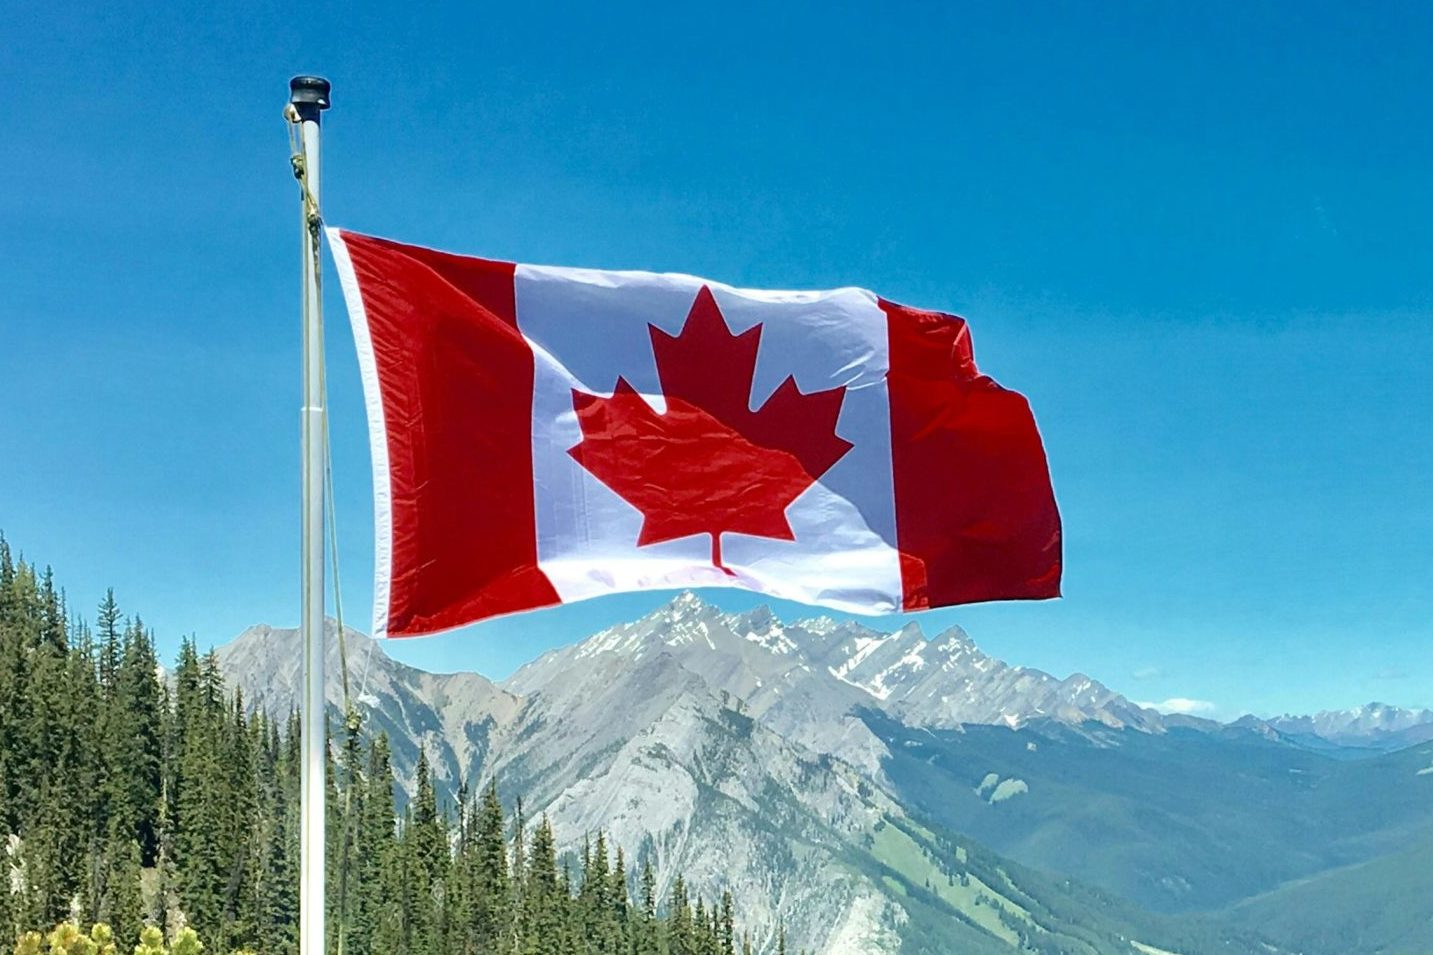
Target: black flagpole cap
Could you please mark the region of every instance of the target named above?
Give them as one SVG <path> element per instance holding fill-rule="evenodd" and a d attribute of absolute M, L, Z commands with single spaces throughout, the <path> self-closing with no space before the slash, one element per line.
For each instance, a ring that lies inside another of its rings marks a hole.
<path fill-rule="evenodd" d="M 289 83 L 291 92 L 290 101 L 299 112 L 301 117 L 306 120 L 317 120 L 319 112 L 330 107 L 330 98 L 331 84 L 326 78 L 309 75 L 300 75 L 292 78 Z"/>

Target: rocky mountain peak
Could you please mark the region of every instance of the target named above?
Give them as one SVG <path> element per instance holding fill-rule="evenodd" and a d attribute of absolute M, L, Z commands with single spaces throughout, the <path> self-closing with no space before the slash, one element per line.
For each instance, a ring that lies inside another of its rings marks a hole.
<path fill-rule="evenodd" d="M 1376 701 L 1349 709 L 1323 711 L 1310 715 L 1287 714 L 1269 719 L 1268 723 L 1281 732 L 1296 737 L 1313 737 L 1341 745 L 1371 746 L 1380 749 L 1390 749 L 1412 744 L 1433 738 L 1433 710 L 1401 707 Z"/>
<path fill-rule="evenodd" d="M 678 620 L 700 616 L 708 612 L 717 611 L 715 607 L 705 601 L 694 592 L 690 590 L 684 590 L 655 613 L 672 620 Z"/>
<path fill-rule="evenodd" d="M 753 713 L 773 721 L 780 731 L 804 744 L 819 746 L 848 714 L 861 707 L 881 708 L 907 722 L 934 727 L 955 727 L 967 722 L 1018 726 L 1041 718 L 1073 723 L 1089 721 L 1154 730 L 1163 729 L 1159 715 L 1141 709 L 1082 673 L 1062 680 L 1036 670 L 1010 666 L 982 652 L 964 630 L 953 625 L 929 640 L 917 620 L 894 631 L 879 631 L 860 621 L 821 616 L 786 624 L 766 605 L 744 613 L 727 613 L 690 592 L 685 592 L 638 621 L 610 628 L 570 648 L 554 651 L 518 671 L 504 686 L 522 695 L 537 692 L 578 659 L 588 665 L 611 654 L 635 665 L 653 652 L 667 653 L 718 692 L 740 700 Z M 844 754 L 861 763 L 866 758 Z"/>

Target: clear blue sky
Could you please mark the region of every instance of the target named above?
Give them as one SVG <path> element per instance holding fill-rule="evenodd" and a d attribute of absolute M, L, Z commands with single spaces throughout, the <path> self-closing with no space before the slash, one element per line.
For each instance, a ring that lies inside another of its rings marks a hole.
<path fill-rule="evenodd" d="M 280 112 L 292 72 L 323 71 L 336 85 L 325 133 L 325 209 L 331 223 L 444 248 L 541 263 L 682 270 L 753 287 L 869 286 L 891 298 L 969 316 L 982 367 L 1030 397 L 1044 432 L 1067 529 L 1066 600 L 933 611 L 922 625 L 962 624 L 992 653 L 1059 674 L 1082 670 L 1141 700 L 1209 700 L 1220 715 L 1347 706 L 1373 699 L 1433 706 L 1433 178 L 1433 15 L 1426 4 L 1297 3 L 724 5 L 321 3 L 173 5 L 118 2 L 5 6 L 0 13 L 0 387 L 0 529 L 30 557 L 51 565 L 88 616 L 108 585 L 155 627 L 167 653 L 185 633 L 220 642 L 251 623 L 296 621 L 298 413 L 297 209 Z M 366 621 L 371 563 L 368 458 L 351 338 L 330 280 L 331 379 L 348 618 Z M 574 606 L 397 647 L 405 660 L 501 675 L 542 649 L 652 608 L 665 597 L 650 593 Z"/>

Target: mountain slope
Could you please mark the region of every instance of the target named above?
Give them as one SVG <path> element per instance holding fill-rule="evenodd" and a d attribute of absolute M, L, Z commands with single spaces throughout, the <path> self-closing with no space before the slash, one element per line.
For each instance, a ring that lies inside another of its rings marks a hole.
<path fill-rule="evenodd" d="M 410 789 L 420 746 L 426 747 L 437 784 L 451 795 L 462 780 L 477 778 L 486 763 L 495 731 L 515 719 L 522 701 L 477 673 L 433 674 L 390 659 L 373 639 L 346 627 L 351 689 L 369 732 L 385 732 L 390 738 L 394 768 L 399 779 Z M 300 700 L 302 652 L 298 631 L 261 625 L 247 630 L 215 651 L 225 677 L 242 689 L 249 704 L 281 716 L 297 709 Z M 333 727 L 343 726 L 341 668 L 336 626 L 331 619 L 326 628 L 326 692 Z"/>
<path fill-rule="evenodd" d="M 1024 935 L 1070 952 L 1134 952 L 1123 940 L 1131 929 L 1069 901 L 1066 888 L 1023 889 L 984 849 L 917 824 L 860 769 L 787 740 L 752 712 L 772 713 L 767 687 L 802 683 L 787 670 L 772 668 L 758 676 L 739 658 L 717 677 L 731 686 L 745 679 L 759 702 L 750 707 L 683 664 L 692 643 L 710 650 L 734 635 L 697 624 L 671 642 L 649 634 L 611 633 L 563 666 L 529 667 L 504 685 L 525 692 L 527 703 L 508 735 L 522 744 L 496 756 L 490 770 L 507 786 L 527 793 L 550 814 L 559 832 L 578 833 L 601 827 L 654 862 L 662 888 L 678 868 L 700 886 L 731 889 L 745 911 L 768 928 L 783 922 L 794 939 L 826 953 L 901 951 L 1008 952 Z M 986 882 L 969 871 L 976 857 L 986 860 Z M 933 948 L 910 947 L 925 938 Z M 605 650 L 611 641 L 627 652 Z"/>
<path fill-rule="evenodd" d="M 792 945 L 828 955 L 876 955 L 901 951 L 1006 953 L 1028 939 L 1035 950 L 1134 955 L 1130 938 L 1168 942 L 1163 929 L 1116 905 L 1095 905 L 1072 887 L 1024 873 L 967 840 L 911 818 L 869 772 L 779 734 L 763 716 L 810 730 L 778 686 L 817 693 L 801 660 L 772 664 L 759 638 L 780 642 L 777 629 L 748 617 L 740 634 L 706 628 L 713 641 L 738 638 L 755 652 L 731 662 L 716 682 L 747 688 L 755 705 L 710 682 L 713 657 L 683 652 L 704 631 L 689 626 L 685 641 L 656 625 L 623 654 L 593 649 L 563 665 L 529 669 L 502 688 L 470 675 L 429 675 L 392 661 L 371 640 L 349 637 L 355 695 L 370 725 L 388 732 L 400 752 L 415 753 L 420 742 L 451 769 L 448 785 L 496 778 L 509 800 L 522 793 L 529 819 L 547 813 L 567 849 L 577 850 L 587 833 L 601 827 L 632 853 L 629 870 L 650 859 L 663 891 L 679 869 L 708 898 L 730 889 L 763 950 L 771 951 L 777 925 L 785 925 Z M 298 688 L 298 642 L 294 632 L 255 627 L 218 654 L 226 672 L 254 704 L 282 711 L 291 706 Z M 710 607 L 666 607 L 669 618 L 695 611 L 710 624 Z M 851 686 L 843 703 L 871 696 Z"/>
<path fill-rule="evenodd" d="M 1158 911 L 1208 910 L 1330 868 L 1367 860 L 1397 850 L 1433 816 L 1433 774 L 1418 774 L 1433 761 L 1433 744 L 1356 762 L 1342 761 L 1253 732 L 1206 732 L 1175 727 L 1158 735 L 1091 725 L 1075 727 L 1049 722 L 1020 728 L 965 726 L 962 732 L 909 727 L 875 711 L 865 711 L 866 722 L 892 752 L 885 771 L 898 801 L 1025 864 L 1078 876 Z"/>
<path fill-rule="evenodd" d="M 1058 951 L 1107 954 L 1158 949 L 1177 953 L 1277 951 L 1203 919 L 1152 916 L 1084 882 L 1169 914 L 1209 910 L 1336 868 L 1377 860 L 1402 847 L 1433 814 L 1433 751 L 1422 747 L 1355 761 L 1331 758 L 1259 719 L 1225 725 L 1184 717 L 1161 717 L 1079 674 L 1064 680 L 987 657 L 956 627 L 930 641 L 914 625 L 890 634 L 824 617 L 784 624 L 765 610 L 728 615 L 686 593 L 650 615 L 539 657 L 498 686 L 473 674 L 430 675 L 394 662 L 366 637 L 349 636 L 354 692 L 370 726 L 393 738 L 399 772 L 410 772 L 420 745 L 426 746 L 444 791 L 496 778 L 509 804 L 521 794 L 530 820 L 546 812 L 570 850 L 598 827 L 656 870 L 662 889 L 682 869 L 705 896 L 730 888 L 763 945 L 785 923 L 794 944 L 822 953 Z M 281 711 L 293 705 L 298 686 L 298 642 L 293 632 L 254 627 L 219 655 L 251 701 Z"/>
<path fill-rule="evenodd" d="M 1396 853 L 1359 864 L 1329 871 L 1239 903 L 1227 912 L 1230 921 L 1274 934 L 1305 955 L 1344 955 L 1353 951 L 1370 955 L 1424 955 L 1433 949 L 1433 876 L 1433 829 L 1429 829 Z"/>
<path fill-rule="evenodd" d="M 894 951 L 994 955 L 1020 949 L 1093 955 L 1134 954 L 1134 937 L 1163 945 L 1182 939 L 1192 942 L 1182 953 L 1263 951 L 1236 933 L 1174 929 L 1093 893 L 1028 874 L 969 841 L 915 820 L 858 769 L 793 744 L 723 702 L 664 651 L 630 671 L 593 664 L 550 699 L 537 690 L 512 733 L 525 741 L 511 756 L 498 755 L 491 768 L 505 784 L 530 791 L 561 832 L 575 833 L 601 827 L 654 863 L 663 889 L 677 868 L 704 892 L 732 891 L 769 952 L 775 925 L 785 924 L 793 944 L 831 955 L 869 955 Z M 634 721 L 611 704 L 644 687 L 643 716 Z M 624 743 L 619 742 L 638 722 L 647 724 Z"/>

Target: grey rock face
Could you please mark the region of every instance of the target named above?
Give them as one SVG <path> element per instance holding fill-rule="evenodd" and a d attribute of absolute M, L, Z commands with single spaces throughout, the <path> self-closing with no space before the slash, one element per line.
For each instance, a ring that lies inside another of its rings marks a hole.
<path fill-rule="evenodd" d="M 389 734 L 397 770 L 409 787 L 419 747 L 426 747 L 440 790 L 452 794 L 462 780 L 475 788 L 496 777 L 503 791 L 524 796 L 529 819 L 546 812 L 569 849 L 598 827 L 640 858 L 651 860 L 664 891 L 679 870 L 709 899 L 728 889 L 762 945 L 784 924 L 794 947 L 835 955 L 895 952 L 907 917 L 900 898 L 876 873 L 871 847 L 889 843 L 882 821 L 905 817 L 883 782 L 884 745 L 855 713 L 875 707 L 912 726 L 956 728 L 965 723 L 1021 724 L 1035 719 L 1161 730 L 1160 719 L 1083 675 L 1061 680 L 1039 671 L 1009 666 L 982 653 L 958 627 L 929 641 L 915 624 L 890 634 L 823 616 L 785 624 L 765 609 L 728 615 L 688 592 L 648 616 L 545 654 L 499 685 L 473 673 L 431 674 L 391 660 L 371 639 L 347 630 L 350 688 L 369 728 Z M 301 654 L 296 631 L 255 626 L 218 652 L 222 668 L 253 704 L 282 715 L 297 704 Z M 341 697 L 336 632 L 329 633 L 329 699 L 335 718 Z"/>
<path fill-rule="evenodd" d="M 426 748 L 438 784 L 451 793 L 461 781 L 479 775 L 487 763 L 495 730 L 513 721 L 522 702 L 477 673 L 434 674 L 408 666 L 388 657 L 373 639 L 345 627 L 351 693 L 369 731 L 387 733 L 392 747 L 394 768 L 404 786 L 410 788 L 420 746 Z M 298 631 L 262 625 L 249 628 L 228 644 L 215 649 L 222 671 L 230 682 L 242 690 L 249 705 L 279 717 L 299 708 L 302 652 Z M 342 727 L 342 683 L 336 624 L 329 620 L 326 635 L 326 692 L 333 727 Z"/>
<path fill-rule="evenodd" d="M 912 725 L 953 728 L 965 723 L 1019 725 L 1042 718 L 1071 723 L 1097 722 L 1116 728 L 1127 726 L 1155 731 L 1163 727 L 1162 718 L 1079 673 L 1062 680 L 1038 670 L 1008 665 L 982 652 L 958 626 L 928 640 L 916 623 L 887 634 L 854 622 L 821 617 L 784 624 L 764 608 L 743 614 L 725 614 L 688 592 L 646 618 L 606 630 L 575 646 L 552 651 L 518 671 L 503 686 L 521 695 L 545 686 L 584 661 L 613 657 L 636 660 L 655 652 L 668 652 L 713 687 L 743 701 L 746 711 L 795 740 L 871 768 L 876 743 L 862 739 L 844 718 L 854 706 L 879 708 Z"/>

